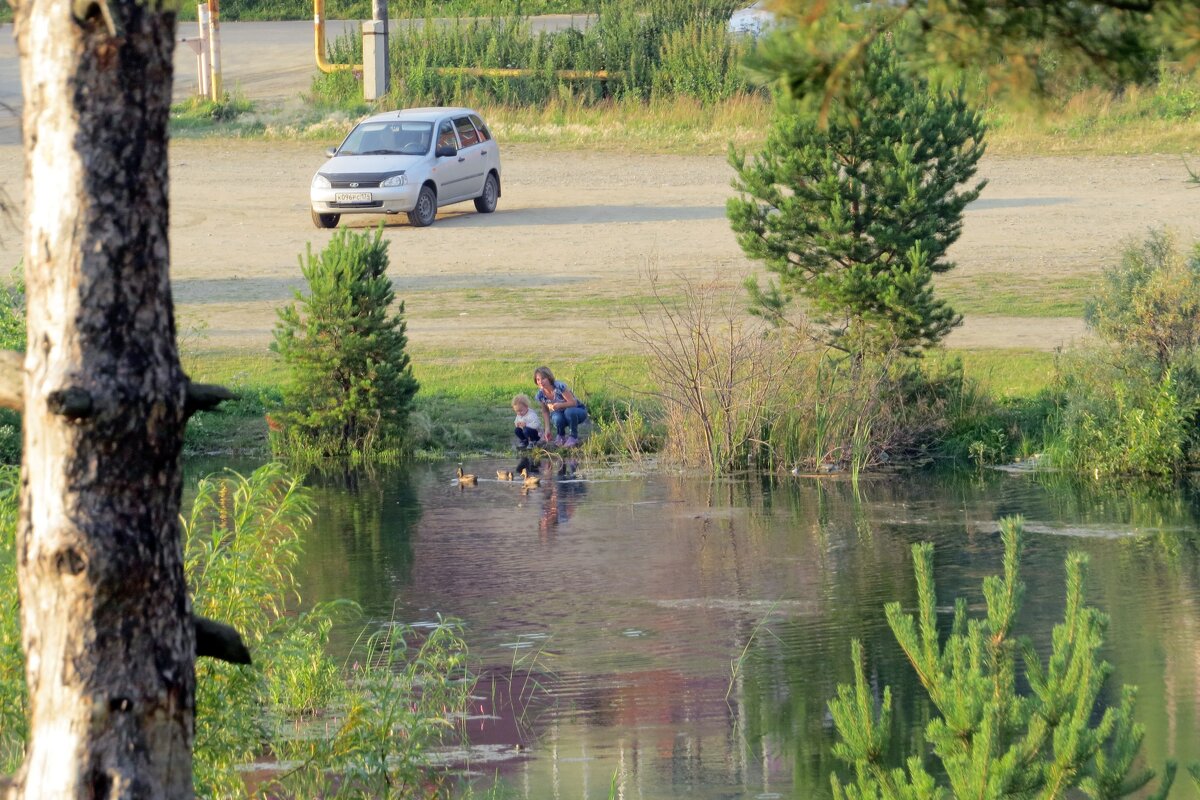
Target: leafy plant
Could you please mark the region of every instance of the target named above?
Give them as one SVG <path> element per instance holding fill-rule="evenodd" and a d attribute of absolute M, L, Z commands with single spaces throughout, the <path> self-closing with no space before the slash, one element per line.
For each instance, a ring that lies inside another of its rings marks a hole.
<path fill-rule="evenodd" d="M 25 681 L 15 556 L 19 471 L 14 466 L 0 466 L 0 774 L 13 774 L 23 759 L 28 726 L 26 711 L 28 704 L 28 694 Z"/>
<path fill-rule="evenodd" d="M 741 247 L 780 278 L 763 290 L 753 278 L 748 284 L 755 312 L 778 322 L 794 296 L 801 296 L 821 328 L 823 342 L 852 354 L 881 354 L 897 349 L 910 353 L 938 343 L 962 318 L 933 293 L 932 276 L 954 268 L 944 255 L 961 233 L 963 209 L 980 194 L 985 182 L 960 190 L 974 175 L 984 148 L 982 115 L 968 107 L 960 93 L 948 96 L 932 90 L 926 80 L 907 75 L 891 46 L 879 41 L 869 49 L 864 79 L 848 89 L 830 108 L 826 125 L 806 107 L 780 96 L 765 147 L 752 161 L 731 148 L 730 161 L 737 173 L 735 186 L 744 196 L 728 199 L 727 212 Z"/>
<path fill-rule="evenodd" d="M 1073 356 L 1064 372 L 1062 423 L 1053 449 L 1058 463 L 1088 472 L 1170 475 L 1200 458 L 1200 442 L 1196 426 L 1200 405 L 1200 261 L 1200 247 L 1187 258 L 1180 254 L 1171 234 L 1155 230 L 1142 242 L 1127 243 L 1118 264 L 1104 271 L 1096 297 L 1087 304 L 1087 320 L 1106 345 Z"/>
<path fill-rule="evenodd" d="M 444 620 L 427 632 L 392 623 L 357 647 L 344 667 L 326 653 L 334 617 L 350 609 L 348 602 L 332 603 L 297 613 L 300 604 L 293 572 L 312 510 L 309 492 L 275 463 L 244 476 L 232 472 L 202 479 L 185 525 L 186 563 L 197 613 L 231 623 L 244 635 L 255 663 L 243 668 L 202 658 L 197 664 L 195 775 L 199 795 L 242 798 L 250 793 L 239 768 L 263 757 L 291 767 L 252 788 L 254 793 L 285 798 L 408 797 L 438 781 L 429 761 L 429 749 L 457 731 L 471 685 L 465 666 L 466 648 L 458 623 Z"/>
<path fill-rule="evenodd" d="M 408 427 L 408 412 L 418 388 L 408 354 L 403 301 L 394 314 L 391 309 L 395 296 L 387 271 L 387 244 L 380 228 L 372 234 L 339 229 L 324 250 L 314 255 L 311 245 L 300 265 L 310 293 L 296 292 L 295 302 L 279 310 L 272 349 L 281 354 L 292 375 L 284 396 L 284 407 L 276 417 L 289 448 L 321 457 L 369 456 L 402 439 Z"/>
<path fill-rule="evenodd" d="M 19 262 L 13 269 L 8 280 L 0 283 L 0 350 L 25 352 L 26 346 L 25 288 L 23 270 L 23 262 Z M 20 462 L 22 431 L 21 418 L 19 413 L 10 409 L 0 409 L 0 463 L 13 464 Z"/>
<path fill-rule="evenodd" d="M 1143 735 L 1143 726 L 1132 719 L 1136 689 L 1124 686 L 1119 704 L 1103 708 L 1100 696 L 1112 667 L 1099 658 L 1108 617 L 1084 602 L 1085 555 L 1073 552 L 1066 560 L 1066 605 L 1063 622 L 1053 629 L 1051 653 L 1045 663 L 1029 641 L 1012 635 L 1025 587 L 1019 577 L 1022 525 L 1020 518 L 1005 518 L 1000 525 L 1005 549 L 1003 575 L 987 577 L 982 585 L 987 608 L 984 618 L 969 618 L 966 600 L 957 599 L 952 627 L 944 642 L 938 630 L 931 543 L 913 545 L 918 595 L 917 615 L 906 614 L 898 601 L 885 606 L 888 623 L 937 713 L 924 730 L 924 739 L 939 765 L 931 770 L 919 755 L 908 758 L 904 768 L 890 768 L 883 763 L 891 730 L 891 690 L 885 686 L 878 702 L 864 672 L 861 643 L 853 642 L 854 684 L 840 686 L 829 707 L 840 738 L 834 754 L 854 767 L 854 778 L 845 784 L 835 775 L 831 778 L 835 799 L 896 798 L 1063 798 L 1078 790 L 1094 800 L 1125 797 L 1145 787 L 1154 777 L 1153 771 L 1133 768 Z M 1174 777 L 1174 765 L 1169 763 L 1155 798 L 1166 797 Z M 1016 654 L 1023 660 L 1029 693 L 1018 692 Z"/>

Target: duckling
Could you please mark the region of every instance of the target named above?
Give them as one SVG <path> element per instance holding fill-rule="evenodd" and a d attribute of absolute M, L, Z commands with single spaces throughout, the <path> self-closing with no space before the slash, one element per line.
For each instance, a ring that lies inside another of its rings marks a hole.
<path fill-rule="evenodd" d="M 502 481 L 512 481 L 514 476 L 513 471 L 503 470 L 497 470 L 496 474 L 497 480 Z"/>
<path fill-rule="evenodd" d="M 461 465 L 457 469 L 457 473 L 458 483 L 461 485 L 477 485 L 477 475 L 466 473 L 465 474 Z"/>
<path fill-rule="evenodd" d="M 523 478 L 523 485 L 526 489 L 540 486 L 540 478 L 536 476 L 532 476 L 528 475 L 528 471 L 525 469 L 521 469 L 521 474 Z"/>

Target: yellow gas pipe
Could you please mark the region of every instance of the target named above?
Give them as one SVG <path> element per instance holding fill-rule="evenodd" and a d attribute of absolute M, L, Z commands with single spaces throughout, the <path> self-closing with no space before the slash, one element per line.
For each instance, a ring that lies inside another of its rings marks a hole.
<path fill-rule="evenodd" d="M 316 63 L 318 68 L 325 73 L 350 70 L 362 73 L 364 65 L 337 64 L 327 61 L 325 57 L 325 35 L 324 0 L 314 0 L 314 39 Z M 459 75 L 477 77 L 526 77 L 538 74 L 536 70 L 511 68 L 486 68 L 445 67 L 433 69 L 437 73 L 445 75 Z M 624 73 L 604 70 L 594 71 L 556 70 L 554 76 L 566 80 L 604 80 L 620 78 Z"/>
<path fill-rule="evenodd" d="M 337 64 L 329 62 L 325 57 L 325 33 L 324 0 L 314 0 L 314 38 L 316 65 L 322 72 L 329 73 L 350 70 L 356 71 L 361 74 L 363 70 L 363 65 Z"/>

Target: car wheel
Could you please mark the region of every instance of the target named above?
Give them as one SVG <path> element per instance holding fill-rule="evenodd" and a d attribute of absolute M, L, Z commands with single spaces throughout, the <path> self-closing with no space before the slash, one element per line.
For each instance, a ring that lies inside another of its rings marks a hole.
<path fill-rule="evenodd" d="M 316 227 L 326 229 L 336 227 L 340 219 L 341 214 L 322 214 L 315 211 L 311 211 L 313 223 Z"/>
<path fill-rule="evenodd" d="M 482 194 L 474 200 L 475 207 L 479 213 L 491 213 L 496 209 L 499 191 L 498 180 L 494 173 L 489 173 L 485 182 Z"/>
<path fill-rule="evenodd" d="M 434 221 L 437 211 L 436 194 L 430 186 L 424 185 L 420 192 L 414 209 L 407 213 L 410 224 L 415 227 L 423 227 L 431 225 Z"/>

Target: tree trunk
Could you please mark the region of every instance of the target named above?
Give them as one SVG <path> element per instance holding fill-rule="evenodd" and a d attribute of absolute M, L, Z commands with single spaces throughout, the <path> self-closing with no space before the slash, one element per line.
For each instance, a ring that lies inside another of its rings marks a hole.
<path fill-rule="evenodd" d="M 185 381 L 178 358 L 168 276 L 167 122 L 171 89 L 175 15 L 152 0 L 23 0 L 16 4 L 15 26 L 23 81 L 26 209 L 25 244 L 29 342 L 25 365 L 24 457 L 17 558 L 31 725 L 27 757 L 13 784 L 16 796 L 31 798 L 190 798 L 194 691 L 194 636 L 183 571 L 179 519 Z"/>

